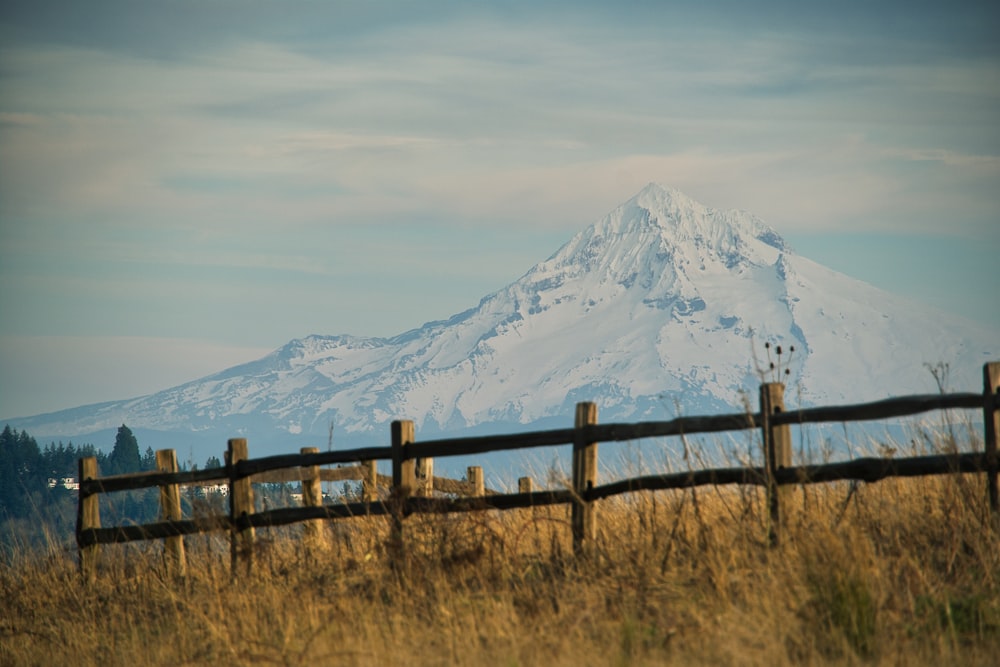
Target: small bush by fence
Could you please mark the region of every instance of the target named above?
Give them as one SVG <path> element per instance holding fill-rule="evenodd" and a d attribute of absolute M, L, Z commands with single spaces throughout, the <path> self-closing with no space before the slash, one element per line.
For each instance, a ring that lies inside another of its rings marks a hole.
<path fill-rule="evenodd" d="M 766 488 L 769 541 L 776 545 L 781 536 L 783 494 L 790 485 L 849 480 L 873 482 L 884 478 L 963 473 L 985 474 L 985 495 L 994 526 L 999 518 L 997 440 L 1000 429 L 1000 361 L 983 365 L 983 392 L 906 396 L 868 403 L 785 411 L 782 383 L 762 383 L 759 394 L 759 411 L 636 423 L 598 424 L 595 403 L 578 403 L 573 428 L 490 436 L 416 441 L 413 421 L 393 421 L 390 446 L 323 452 L 305 447 L 300 453 L 249 459 L 247 439 L 229 439 L 225 468 L 178 472 L 174 450 L 159 450 L 156 472 L 100 477 L 94 457 L 79 460 L 79 502 L 76 535 L 83 578 L 94 580 L 100 545 L 163 538 L 169 569 L 178 576 L 185 573 L 184 536 L 213 531 L 229 531 L 232 574 L 252 567 L 256 529 L 305 522 L 304 542 L 307 549 L 319 538 L 319 521 L 364 516 L 389 516 L 391 523 L 389 552 L 396 558 L 405 558 L 405 518 L 412 513 L 441 513 L 522 508 L 569 503 L 574 552 L 585 552 L 597 533 L 596 502 L 625 493 L 728 484 L 759 485 Z M 881 420 L 947 409 L 982 409 L 984 428 L 984 451 L 903 458 L 861 458 L 839 463 L 792 466 L 791 425 Z M 763 465 L 694 470 L 679 473 L 639 476 L 598 486 L 598 443 L 752 429 L 760 429 L 764 455 Z M 433 476 L 433 458 L 554 445 L 572 445 L 572 478 L 567 488 L 535 491 L 530 478 L 520 478 L 518 493 L 495 493 L 484 488 L 481 467 L 469 467 L 466 481 Z M 160 487 L 161 521 L 149 524 L 101 527 L 98 501 L 102 493 Z M 222 483 L 228 492 L 229 514 L 184 519 L 181 510 L 179 486 Z M 302 482 L 303 506 L 254 511 L 253 483 Z M 321 481 L 361 480 L 361 500 L 323 504 Z M 377 460 L 391 460 L 392 476 L 378 475 Z M 320 465 L 348 464 L 334 469 L 320 469 Z"/>

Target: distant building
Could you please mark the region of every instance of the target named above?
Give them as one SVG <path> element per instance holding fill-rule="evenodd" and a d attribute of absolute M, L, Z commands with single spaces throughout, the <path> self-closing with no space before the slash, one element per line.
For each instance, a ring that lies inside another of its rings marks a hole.
<path fill-rule="evenodd" d="M 68 477 L 54 478 L 48 478 L 48 488 L 52 489 L 61 486 L 69 490 L 79 491 L 79 483 L 75 477 L 67 476 Z"/>

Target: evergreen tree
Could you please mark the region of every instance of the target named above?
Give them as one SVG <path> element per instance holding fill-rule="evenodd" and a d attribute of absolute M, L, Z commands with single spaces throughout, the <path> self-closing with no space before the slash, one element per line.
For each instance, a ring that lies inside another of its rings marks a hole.
<path fill-rule="evenodd" d="M 108 469 L 106 456 L 90 445 L 75 448 L 73 444 L 51 443 L 40 450 L 35 440 L 26 432 L 19 432 L 7 426 L 0 434 L 0 564 L 16 543 L 17 547 L 46 545 L 51 536 L 72 536 L 77 506 L 77 493 L 61 484 L 63 477 L 76 477 L 78 470 L 78 458 L 96 456 L 102 470 Z M 54 480 L 54 485 L 49 487 L 49 479 Z M 152 496 L 155 502 L 157 498 L 154 490 Z"/>
<path fill-rule="evenodd" d="M 0 516 L 25 516 L 32 506 L 31 494 L 39 492 L 46 488 L 47 477 L 43 465 L 42 457 L 36 441 L 25 431 L 18 432 L 7 425 L 0 435 Z"/>
<path fill-rule="evenodd" d="M 117 432 L 114 448 L 108 460 L 109 474 L 122 474 L 132 472 L 138 472 L 142 470 L 142 461 L 137 440 L 130 429 L 124 423 Z"/>
<path fill-rule="evenodd" d="M 141 462 L 141 469 L 144 471 L 151 471 L 156 469 L 156 456 L 151 447 L 147 447 Z"/>
<path fill-rule="evenodd" d="M 16 432 L 6 425 L 0 436 L 0 519 L 6 515 L 16 516 L 13 505 L 17 502 L 17 491 L 19 486 L 18 463 L 15 458 L 16 452 Z"/>
<path fill-rule="evenodd" d="M 48 478 L 60 479 L 64 477 L 77 476 L 77 453 L 71 442 L 68 446 L 59 441 L 58 445 L 51 443 L 44 448 L 41 455 L 42 461 L 42 467 Z"/>

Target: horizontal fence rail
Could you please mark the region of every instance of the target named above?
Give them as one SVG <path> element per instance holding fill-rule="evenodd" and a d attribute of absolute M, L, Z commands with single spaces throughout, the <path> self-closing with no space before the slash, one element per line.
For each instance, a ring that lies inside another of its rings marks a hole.
<path fill-rule="evenodd" d="M 232 473 L 234 477 L 238 479 L 265 472 L 284 468 L 313 466 L 344 463 L 356 463 L 360 461 L 390 459 L 392 455 L 392 447 L 371 447 L 359 449 L 331 451 L 318 453 L 279 455 L 254 459 L 241 460 L 233 468 Z"/>
<path fill-rule="evenodd" d="M 596 525 L 594 502 L 627 493 L 735 484 L 764 486 L 767 491 L 770 541 L 778 542 L 782 520 L 780 487 L 841 481 L 875 482 L 886 478 L 986 472 L 987 503 L 995 523 L 1000 512 L 997 489 L 997 433 L 1000 429 L 1000 362 L 983 365 L 984 392 L 905 396 L 859 404 L 784 410 L 784 386 L 777 382 L 761 385 L 759 412 L 683 417 L 667 421 L 597 424 L 595 404 L 578 403 L 575 427 L 523 433 L 415 441 L 412 422 L 393 422 L 391 446 L 321 452 L 307 447 L 300 453 L 249 459 L 246 454 L 246 439 L 230 440 L 225 467 L 178 472 L 173 450 L 157 452 L 157 471 L 101 477 L 93 457 L 80 460 L 77 536 L 81 572 L 88 581 L 93 580 L 99 545 L 163 538 L 170 567 L 179 575 L 184 575 L 183 536 L 220 531 L 229 531 L 234 575 L 240 563 L 250 568 L 255 530 L 304 523 L 304 537 L 316 541 L 316 521 L 387 515 L 392 521 L 390 554 L 402 549 L 404 517 L 416 513 L 445 513 L 571 505 L 574 551 L 581 552 L 593 538 Z M 873 421 L 952 409 L 982 409 L 985 436 L 983 451 L 902 458 L 860 458 L 848 461 L 813 465 L 791 466 L 790 426 L 815 423 Z M 764 465 L 709 469 L 641 476 L 597 485 L 597 443 L 759 429 L 763 440 Z M 573 475 L 567 489 L 534 490 L 530 478 L 520 479 L 518 493 L 500 493 L 484 488 L 481 467 L 470 467 L 464 481 L 433 476 L 433 458 L 561 445 L 573 445 Z M 163 520 L 150 524 L 100 527 L 99 494 L 159 487 Z M 230 514 L 181 519 L 178 487 L 215 484 L 229 497 Z M 254 511 L 252 484 L 286 484 L 300 482 L 304 506 Z M 362 481 L 361 501 L 323 503 L 319 483 L 346 480 Z M 378 475 L 375 461 L 392 461 L 392 475 Z"/>
<path fill-rule="evenodd" d="M 937 410 L 956 409 L 981 409 L 984 405 L 984 395 L 972 393 L 954 393 L 956 394 L 916 395 L 899 397 L 868 403 L 827 407 L 807 408 L 786 412 L 770 417 L 774 425 L 792 424 L 871 421 L 913 415 Z M 993 407 L 997 406 L 1000 396 L 992 395 Z"/>
<path fill-rule="evenodd" d="M 274 527 L 314 519 L 342 518 L 385 515 L 391 512 L 383 502 L 369 503 L 356 502 L 325 505 L 320 507 L 285 508 L 256 513 L 234 522 L 229 516 L 208 517 L 204 519 L 160 522 L 142 525 L 92 529 L 81 534 L 83 544 L 127 542 L 209 532 L 235 527 L 250 528 Z M 857 481 L 874 482 L 890 477 L 906 477 L 955 473 L 980 473 L 986 470 L 985 454 L 979 452 L 891 459 L 867 457 L 844 462 L 783 468 L 776 473 L 778 484 L 812 484 L 836 481 Z M 636 477 L 595 487 L 584 494 L 583 500 L 594 501 L 632 492 L 656 490 L 672 490 L 714 485 L 765 485 L 767 471 L 762 467 L 732 467 Z M 500 494 L 479 498 L 407 498 L 405 513 L 471 511 L 487 509 L 500 510 L 537 507 L 572 502 L 575 494 L 566 490 L 510 494 Z"/>

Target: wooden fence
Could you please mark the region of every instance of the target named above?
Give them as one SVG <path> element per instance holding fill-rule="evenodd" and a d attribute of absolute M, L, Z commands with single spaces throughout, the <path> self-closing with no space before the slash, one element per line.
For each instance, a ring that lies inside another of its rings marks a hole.
<path fill-rule="evenodd" d="M 174 450 L 157 451 L 157 471 L 104 477 L 98 475 L 96 458 L 79 460 L 79 504 L 76 534 L 83 578 L 94 579 L 99 548 L 103 544 L 163 538 L 169 570 L 178 575 L 185 574 L 184 535 L 215 531 L 229 531 L 233 574 L 252 565 L 256 529 L 305 522 L 304 541 L 314 540 L 318 532 L 317 520 L 388 514 L 391 520 L 390 553 L 401 555 L 406 516 L 415 513 L 443 513 L 570 504 L 574 552 L 584 551 L 596 535 L 595 501 L 625 493 L 726 484 L 759 485 L 766 487 L 769 539 L 774 545 L 780 540 L 782 486 L 848 480 L 872 482 L 886 478 L 961 473 L 985 473 L 985 494 L 994 523 L 1000 516 L 998 493 L 998 432 L 1000 428 L 1000 361 L 983 365 L 983 392 L 908 396 L 868 403 L 784 411 L 782 383 L 764 383 L 759 390 L 759 412 L 677 418 L 669 421 L 598 424 L 595 403 L 578 403 L 573 428 L 416 442 L 413 421 L 393 421 L 390 446 L 326 452 L 306 447 L 300 453 L 249 459 L 246 439 L 229 439 L 225 468 L 178 472 Z M 947 409 L 982 409 L 984 424 L 984 451 L 903 458 L 862 458 L 832 464 L 792 466 L 790 425 L 879 420 Z M 763 466 L 708 469 L 642 476 L 598 485 L 598 443 L 752 429 L 761 430 L 764 458 Z M 530 478 L 520 479 L 518 493 L 502 494 L 484 490 L 481 467 L 470 468 L 465 482 L 433 477 L 433 458 L 568 444 L 572 445 L 572 479 L 567 489 L 533 490 Z M 100 527 L 99 494 L 152 487 L 160 487 L 161 521 L 149 524 Z M 226 483 L 230 514 L 188 519 L 182 518 L 179 485 Z M 254 511 L 252 483 L 302 481 L 303 506 Z M 361 501 L 322 504 L 321 481 L 362 480 Z M 392 460 L 392 477 L 376 474 L 377 460 Z M 331 464 L 351 464 L 332 470 L 318 467 Z M 449 495 L 433 495 L 432 488 Z"/>

